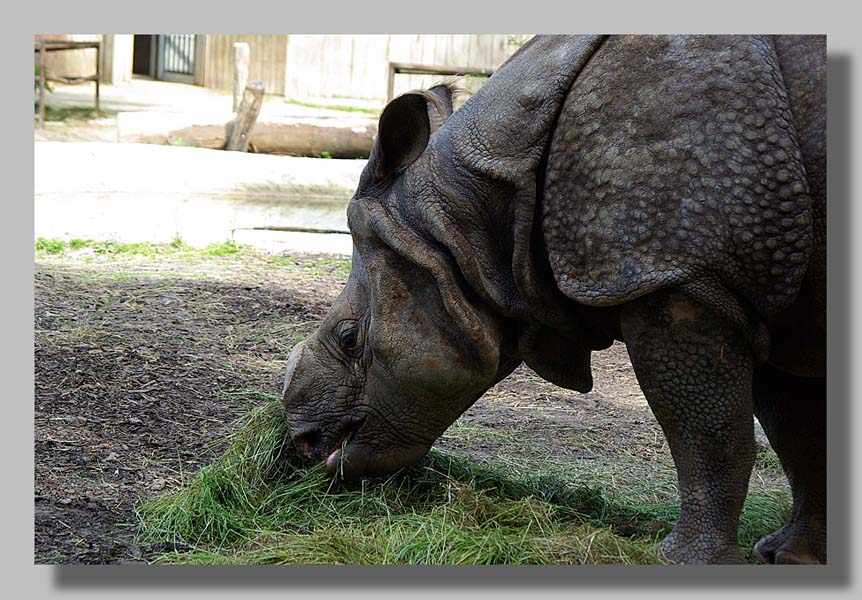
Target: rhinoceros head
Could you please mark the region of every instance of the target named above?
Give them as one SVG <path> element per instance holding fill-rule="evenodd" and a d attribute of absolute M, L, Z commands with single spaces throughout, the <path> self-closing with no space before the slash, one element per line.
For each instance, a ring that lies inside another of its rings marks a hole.
<path fill-rule="evenodd" d="M 432 444 L 474 401 L 520 362 L 502 351 L 504 321 L 474 296 L 459 274 L 451 255 L 405 222 L 404 208 L 421 206 L 426 195 L 434 193 L 435 161 L 428 147 L 430 138 L 452 112 L 451 89 L 439 86 L 430 90 L 406 94 L 392 101 L 381 115 L 377 140 L 347 213 L 354 246 L 351 271 L 346 285 L 316 332 L 292 350 L 286 369 L 284 393 L 285 415 L 294 443 L 309 459 L 326 462 L 326 468 L 347 478 L 387 474 L 422 459 Z"/>

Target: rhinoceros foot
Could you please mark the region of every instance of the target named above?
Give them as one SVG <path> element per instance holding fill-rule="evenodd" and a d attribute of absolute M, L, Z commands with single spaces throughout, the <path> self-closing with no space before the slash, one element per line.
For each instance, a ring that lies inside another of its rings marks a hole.
<path fill-rule="evenodd" d="M 670 533 L 660 544 L 661 551 L 667 561 L 673 564 L 686 564 L 690 565 L 703 564 L 741 564 L 746 562 L 739 547 L 735 544 L 721 544 L 715 539 L 710 539 L 706 536 L 686 536 L 675 530 Z"/>
<path fill-rule="evenodd" d="M 772 564 L 822 564 L 826 562 L 825 545 L 813 541 L 819 537 L 811 526 L 798 520 L 791 520 L 780 529 L 762 538 L 754 547 L 754 554 L 761 562 Z M 825 534 L 821 538 L 825 540 Z"/>

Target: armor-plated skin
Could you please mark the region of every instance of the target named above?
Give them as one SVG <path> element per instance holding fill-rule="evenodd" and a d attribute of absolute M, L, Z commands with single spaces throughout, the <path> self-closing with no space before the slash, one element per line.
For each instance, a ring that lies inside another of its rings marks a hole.
<path fill-rule="evenodd" d="M 794 511 L 786 527 L 758 543 L 756 554 L 766 562 L 825 562 L 825 38 L 809 36 L 537 36 L 512 56 L 478 92 L 453 114 L 451 88 L 440 86 L 393 99 L 381 116 L 379 135 L 347 214 L 354 241 L 353 266 L 347 285 L 316 334 L 294 349 L 288 364 L 284 397 L 287 421 L 299 449 L 348 478 L 392 472 L 421 458 L 439 435 L 486 390 L 524 361 L 549 382 L 580 391 L 591 390 L 590 355 L 619 339 L 626 343 L 640 385 L 667 437 L 678 470 L 682 505 L 678 522 L 662 546 L 670 561 L 692 563 L 740 562 L 736 531 L 754 457 L 753 416 L 757 413 L 793 486 Z"/>

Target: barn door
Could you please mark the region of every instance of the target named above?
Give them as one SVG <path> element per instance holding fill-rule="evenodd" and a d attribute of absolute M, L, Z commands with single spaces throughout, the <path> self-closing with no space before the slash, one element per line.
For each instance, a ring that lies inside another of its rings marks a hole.
<path fill-rule="evenodd" d="M 158 36 L 158 60 L 157 79 L 187 83 L 193 83 L 194 77 L 195 34 L 169 34 Z"/>

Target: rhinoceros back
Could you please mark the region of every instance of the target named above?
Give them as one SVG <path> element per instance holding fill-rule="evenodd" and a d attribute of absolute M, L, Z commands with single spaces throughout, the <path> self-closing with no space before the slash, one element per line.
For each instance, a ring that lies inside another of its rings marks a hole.
<path fill-rule="evenodd" d="M 764 320 L 792 304 L 799 292 L 812 251 L 812 202 L 789 99 L 772 40 L 767 37 L 691 36 L 610 37 L 579 74 L 568 94 L 549 147 L 542 211 L 544 243 L 559 288 L 570 298 L 587 305 L 615 305 L 664 287 L 702 289 L 702 298 L 735 298 L 750 306 Z"/>

